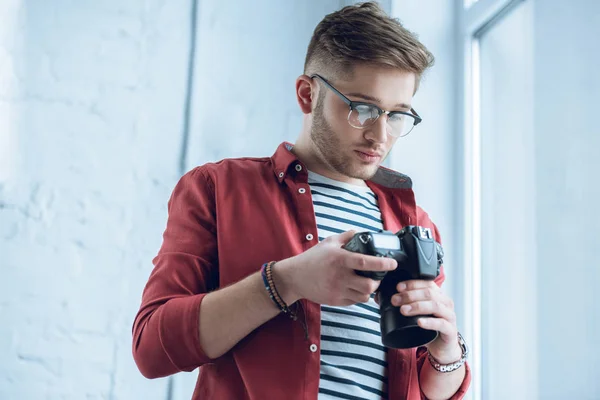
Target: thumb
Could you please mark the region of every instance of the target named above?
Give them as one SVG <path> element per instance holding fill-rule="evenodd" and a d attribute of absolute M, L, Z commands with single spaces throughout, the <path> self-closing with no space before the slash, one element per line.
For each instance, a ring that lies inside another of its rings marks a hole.
<path fill-rule="evenodd" d="M 331 242 L 341 247 L 348 243 L 356 233 L 357 232 L 353 230 L 349 230 L 340 234 L 331 236 L 327 239 L 331 239 Z"/>

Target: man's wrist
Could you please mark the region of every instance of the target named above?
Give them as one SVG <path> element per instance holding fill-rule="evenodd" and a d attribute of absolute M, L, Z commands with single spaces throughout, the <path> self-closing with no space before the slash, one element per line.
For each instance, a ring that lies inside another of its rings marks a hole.
<path fill-rule="evenodd" d="M 429 354 L 431 354 L 434 358 L 436 360 L 441 364 L 447 364 L 455 362 L 461 359 L 462 355 L 462 350 L 460 346 L 457 341 L 455 348 L 454 346 L 452 349 L 440 352 L 433 349 L 432 350 L 428 349 Z"/>
<path fill-rule="evenodd" d="M 295 291 L 293 273 L 293 268 L 288 258 L 277 263 L 272 267 L 273 281 L 278 292 L 284 302 L 289 306 L 299 300 L 300 298 Z"/>

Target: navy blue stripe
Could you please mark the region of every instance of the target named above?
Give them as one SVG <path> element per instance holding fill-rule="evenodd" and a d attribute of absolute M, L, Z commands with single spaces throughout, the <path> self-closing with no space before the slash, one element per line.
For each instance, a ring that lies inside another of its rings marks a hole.
<path fill-rule="evenodd" d="M 323 320 L 321 323 L 322 326 L 327 326 L 344 329 L 348 329 L 367 333 L 372 334 L 378 337 L 382 337 L 380 331 L 378 331 L 358 326 L 328 321 Z"/>
<path fill-rule="evenodd" d="M 385 396 L 385 393 L 380 390 L 373 388 L 369 386 L 360 384 L 350 380 L 323 374 L 320 374 L 320 378 L 326 380 L 333 382 L 340 383 L 347 385 L 355 386 L 365 391 L 373 393 L 383 397 Z"/>
<path fill-rule="evenodd" d="M 372 232 L 377 232 L 381 230 L 381 228 L 376 227 L 347 219 L 330 215 L 317 212 L 315 212 L 315 216 L 318 217 L 331 220 L 342 223 L 344 223 L 358 227 L 360 227 L 368 230 Z"/>
<path fill-rule="evenodd" d="M 331 342 L 351 344 L 359 346 L 367 347 L 387 353 L 387 348 L 382 345 L 379 345 L 374 343 L 353 339 L 348 339 L 348 338 L 325 335 L 321 335 L 321 341 L 327 341 Z"/>
<path fill-rule="evenodd" d="M 379 208 L 372 208 L 365 205 L 361 203 L 349 200 L 342 197 L 325 194 L 324 193 L 313 190 L 311 190 L 311 194 L 314 195 L 319 195 L 337 200 L 341 201 L 345 203 L 355 205 L 371 211 L 380 212 Z"/>
<path fill-rule="evenodd" d="M 377 204 L 376 204 L 367 198 L 360 195 L 350 190 L 332 185 L 320 183 L 312 183 L 308 182 L 311 187 L 315 186 L 316 187 L 321 187 L 346 193 L 361 199 L 365 201 L 369 204 L 376 208 L 378 207 Z"/>
<path fill-rule="evenodd" d="M 387 362 L 373 357 L 366 356 L 361 354 L 344 352 L 325 350 L 321 350 L 321 355 L 330 356 L 334 356 L 353 359 L 357 359 L 369 362 L 380 365 L 387 368 Z"/>
<path fill-rule="evenodd" d="M 343 399 L 352 400 L 364 400 L 364 398 L 360 397 L 353 396 L 323 388 L 319 388 L 319 393 L 326 394 L 335 397 Z"/>
<path fill-rule="evenodd" d="M 358 303 L 354 305 L 364 309 L 372 312 L 378 314 L 376 315 L 380 315 L 379 311 L 376 307 L 370 306 L 366 304 L 362 303 Z"/>
<path fill-rule="evenodd" d="M 322 306 L 321 309 L 322 311 L 327 312 L 340 314 L 353 316 L 356 317 L 365 319 L 378 323 L 380 322 L 380 318 L 378 317 L 373 316 L 347 310 L 339 308 L 334 308 L 326 306 Z"/>
<path fill-rule="evenodd" d="M 313 201 L 314 206 L 320 206 L 330 208 L 349 213 L 350 214 L 361 216 L 379 223 L 383 224 L 383 221 L 381 219 L 374 216 L 347 208 L 319 201 Z"/>
<path fill-rule="evenodd" d="M 320 236 L 318 238 L 319 242 L 321 242 L 325 240 L 325 238 Z"/>
<path fill-rule="evenodd" d="M 317 224 L 317 228 L 320 229 L 321 229 L 338 234 L 345 232 L 344 230 L 339 229 L 330 227 Z"/>
<path fill-rule="evenodd" d="M 362 375 L 367 376 L 371 378 L 379 380 L 386 384 L 388 383 L 388 378 L 379 374 L 359 368 L 333 364 L 324 361 L 320 361 L 321 365 L 352 372 Z"/>
<path fill-rule="evenodd" d="M 377 195 L 372 192 L 367 192 L 367 194 L 371 196 L 376 200 L 377 200 Z"/>

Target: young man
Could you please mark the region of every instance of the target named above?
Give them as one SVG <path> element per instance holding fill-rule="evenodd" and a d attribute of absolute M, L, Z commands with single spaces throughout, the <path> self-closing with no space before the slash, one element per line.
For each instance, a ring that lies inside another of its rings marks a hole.
<path fill-rule="evenodd" d="M 155 267 L 145 288 L 141 307 L 133 325 L 133 353 L 138 367 L 145 377 L 154 378 L 200 368 L 193 399 L 460 399 L 465 393 L 471 380 L 457 330 L 452 300 L 438 288 L 444 278 L 443 270 L 435 281 L 415 280 L 399 284 L 393 302 L 406 315 L 431 315 L 418 321 L 423 329 L 439 331 L 437 338 L 422 348 L 401 350 L 381 346 L 378 307 L 371 294 L 377 291 L 380 282 L 357 274 L 356 270 L 389 271 L 398 267 L 395 260 L 364 255 L 341 249 L 358 231 L 397 231 L 410 224 L 430 228 L 439 242 L 438 231 L 425 212 L 416 206 L 410 178 L 379 166 L 398 138 L 409 133 L 420 119 L 410 105 L 422 72 L 432 64 L 433 57 L 415 37 L 372 2 L 346 8 L 326 16 L 316 29 L 309 46 L 303 75 L 296 80 L 296 96 L 305 121 L 296 144 L 283 143 L 270 158 L 230 159 L 197 167 L 182 177 L 172 193 L 163 244 L 154 261 Z M 441 373 L 443 365 L 454 371 Z"/>

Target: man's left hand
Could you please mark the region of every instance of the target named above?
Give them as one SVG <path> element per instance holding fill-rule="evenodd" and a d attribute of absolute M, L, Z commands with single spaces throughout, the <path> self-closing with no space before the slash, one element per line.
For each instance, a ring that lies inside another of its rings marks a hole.
<path fill-rule="evenodd" d="M 398 293 L 392 296 L 392 305 L 400 307 L 400 312 L 406 316 L 433 315 L 429 317 L 422 317 L 418 319 L 418 324 L 422 329 L 439 331 L 438 337 L 426 346 L 434 358 L 441 364 L 448 364 L 457 361 L 461 358 L 461 349 L 457 337 L 456 317 L 453 300 L 443 292 L 441 288 L 433 281 L 417 280 L 403 281 L 397 285 Z"/>

